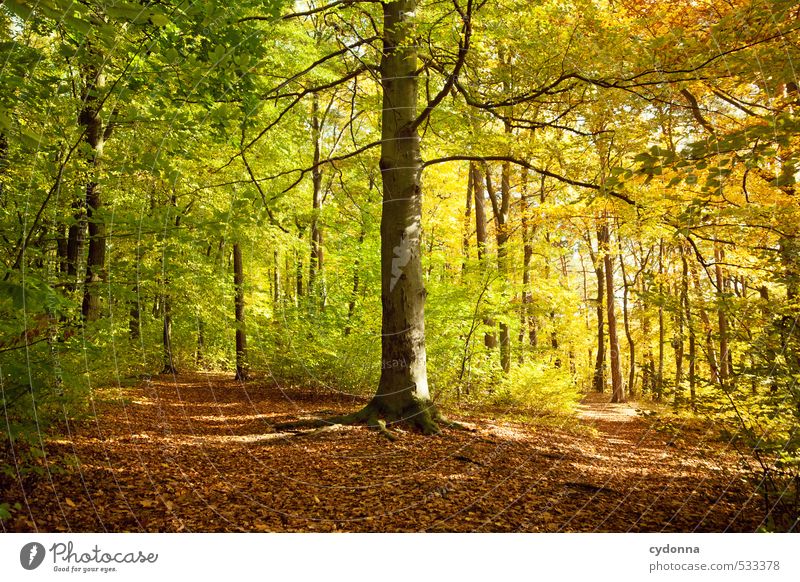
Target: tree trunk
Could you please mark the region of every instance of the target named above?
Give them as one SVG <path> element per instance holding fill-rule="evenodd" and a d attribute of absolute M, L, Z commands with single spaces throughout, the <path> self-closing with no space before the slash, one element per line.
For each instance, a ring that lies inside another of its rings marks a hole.
<path fill-rule="evenodd" d="M 685 249 L 682 248 L 681 258 L 682 260 L 682 285 L 681 292 L 683 296 L 683 305 L 688 333 L 688 357 L 689 361 L 688 374 L 690 401 L 692 409 L 696 409 L 696 337 L 693 323 L 689 290 L 688 261 L 686 255 Z"/>
<path fill-rule="evenodd" d="M 273 302 L 273 308 L 276 309 L 280 301 L 281 294 L 280 291 L 280 280 L 279 257 L 278 251 L 274 249 L 273 254 L 272 292 Z"/>
<path fill-rule="evenodd" d="M 473 184 L 475 208 L 476 236 L 477 257 L 481 265 L 481 269 L 485 270 L 485 262 L 487 242 L 487 230 L 485 210 L 485 192 L 486 176 L 480 167 L 476 163 L 471 163 L 471 171 L 473 175 Z M 497 347 L 497 340 L 494 332 L 486 332 L 484 335 L 484 344 L 486 348 L 493 349 Z M 486 326 L 490 328 L 494 326 L 494 319 L 486 317 L 483 321 Z"/>
<path fill-rule="evenodd" d="M 89 157 L 89 180 L 86 186 L 85 197 L 89 244 L 82 307 L 82 315 L 85 321 L 95 321 L 100 315 L 100 295 L 102 291 L 102 284 L 105 280 L 106 230 L 104 219 L 98 215 L 103 205 L 97 173 L 100 158 L 105 140 L 110 136 L 111 124 L 104 129 L 100 113 L 102 102 L 99 93 L 104 87 L 105 81 L 101 65 L 87 67 L 84 73 L 84 83 L 83 104 L 79 119 L 80 124 L 86 127 L 85 139 L 91 150 Z"/>
<path fill-rule="evenodd" d="M 716 351 L 713 340 L 713 331 L 709 317 L 703 306 L 699 304 L 698 311 L 704 330 L 707 356 L 709 367 L 710 382 L 715 385 L 719 380 L 719 370 L 716 355 Z M 698 298 L 703 298 L 703 292 L 698 273 L 693 262 L 690 269 L 694 282 Z"/>
<path fill-rule="evenodd" d="M 418 64 L 413 22 L 416 16 L 416 0 L 400 0 L 383 4 L 383 50 L 380 68 L 383 92 L 381 157 L 380 161 L 383 189 L 383 203 L 380 229 L 381 241 L 382 362 L 380 381 L 375 395 L 368 406 L 370 412 L 393 421 L 402 421 L 417 426 L 427 433 L 439 431 L 427 381 L 424 313 L 425 293 L 421 260 L 421 172 L 420 141 L 415 124 L 418 93 Z"/>
<path fill-rule="evenodd" d="M 676 328 L 673 333 L 673 340 L 672 344 L 675 360 L 675 381 L 673 398 L 675 406 L 679 405 L 683 397 L 683 370 L 684 348 L 684 318 L 685 312 L 682 291 L 676 289 L 679 299 L 678 307 L 675 314 L 675 318 Z"/>
<path fill-rule="evenodd" d="M 313 301 L 316 295 L 321 295 L 316 287 L 318 278 L 322 276 L 323 264 L 323 236 L 322 229 L 319 223 L 319 216 L 322 206 L 322 172 L 320 164 L 321 138 L 321 123 L 319 109 L 319 97 L 315 92 L 312 103 L 312 139 L 314 146 L 314 165 L 311 172 L 313 189 L 312 196 L 311 241 L 311 247 L 309 267 L 308 292 Z"/>
<path fill-rule="evenodd" d="M 171 299 L 169 290 L 170 282 L 169 278 L 164 278 L 164 288 L 162 296 L 163 323 L 162 330 L 162 338 L 164 365 L 162 371 L 163 374 L 177 374 L 177 369 L 174 361 L 172 345 L 172 326 Z"/>
<path fill-rule="evenodd" d="M 131 340 L 138 340 L 141 336 L 140 291 L 138 280 L 132 289 L 133 297 L 129 303 L 129 335 Z"/>
<path fill-rule="evenodd" d="M 491 185 L 491 179 L 487 169 L 487 187 L 494 211 L 498 269 L 504 289 L 509 284 L 508 251 L 509 230 L 508 226 L 511 196 L 510 187 L 510 163 L 504 162 L 501 168 L 501 183 L 499 204 L 494 190 Z M 511 353 L 509 324 L 503 320 L 499 325 L 500 331 L 500 357 L 502 370 L 506 373 L 510 372 Z"/>
<path fill-rule="evenodd" d="M 66 270 L 67 276 L 67 289 L 71 292 L 75 290 L 79 279 L 80 272 L 80 262 L 84 250 L 86 231 L 86 217 L 85 204 L 86 202 L 85 195 L 74 201 L 72 205 L 73 213 L 73 220 L 68 229 L 67 242 Z"/>
<path fill-rule="evenodd" d="M 295 281 L 296 289 L 296 302 L 299 304 L 304 294 L 303 275 L 303 256 L 299 249 L 296 253 Z M 298 224 L 298 237 L 302 243 L 304 236 L 305 229 Z"/>
<path fill-rule="evenodd" d="M 656 400 L 661 400 L 663 392 L 664 349 L 665 334 L 663 302 L 664 298 L 663 289 L 664 257 L 664 241 L 660 238 L 659 245 L 659 265 L 658 269 L 659 279 L 658 287 L 659 297 L 658 313 L 659 331 L 658 368 L 657 374 L 655 380 L 655 396 Z"/>
<path fill-rule="evenodd" d="M 233 250 L 234 280 L 236 330 L 235 336 L 236 358 L 236 370 L 235 379 L 242 381 L 247 380 L 248 376 L 247 348 L 244 311 L 245 307 L 244 290 L 244 274 L 241 247 L 240 243 L 233 243 Z"/>
<path fill-rule="evenodd" d="M 599 234 L 603 238 L 599 241 L 604 254 L 603 259 L 606 284 L 606 302 L 608 326 L 610 363 L 612 384 L 612 402 L 623 402 L 625 398 L 622 383 L 620 359 L 620 348 L 617 333 L 613 269 L 612 257 L 610 251 L 610 234 L 607 222 L 601 226 Z M 608 221 L 606 216 L 603 221 Z"/>
<path fill-rule="evenodd" d="M 470 164 L 467 183 L 465 210 L 462 228 L 462 267 L 461 269 L 462 277 L 466 274 L 469 257 L 471 226 L 472 203 L 474 187 L 473 183 L 474 175 L 472 170 L 473 164 Z"/>
<path fill-rule="evenodd" d="M 359 242 L 359 254 L 355 260 L 353 270 L 353 284 L 351 296 L 348 306 L 347 324 L 344 330 L 344 335 L 346 336 L 350 335 L 352 328 L 352 319 L 354 314 L 359 291 L 360 281 L 359 273 L 360 261 L 360 250 L 366 235 L 366 227 L 363 221 L 362 221 L 358 244 Z"/>
<path fill-rule="evenodd" d="M 603 259 L 598 256 L 602 249 L 600 243 L 602 234 L 598 231 L 598 254 L 591 252 L 591 240 L 589 240 L 589 245 L 594 265 L 597 282 L 596 314 L 597 318 L 597 349 L 593 381 L 595 391 L 602 393 L 605 387 L 605 345 L 604 322 L 604 298 L 606 285 Z"/>
<path fill-rule="evenodd" d="M 722 267 L 720 263 L 723 261 L 723 252 L 720 244 L 715 244 L 714 250 L 715 254 L 715 275 L 717 291 L 717 306 L 719 341 L 719 381 L 723 388 L 728 386 L 729 373 L 728 323 L 725 308 L 725 297 L 726 293 L 724 276 Z"/>
<path fill-rule="evenodd" d="M 520 200 L 520 212 L 522 232 L 521 232 L 523 247 L 522 280 L 523 287 L 521 301 L 521 311 L 519 336 L 520 350 L 520 361 L 523 361 L 524 350 L 521 348 L 524 344 L 526 332 L 530 346 L 535 347 L 537 342 L 536 331 L 536 325 L 531 312 L 532 297 L 531 286 L 531 263 L 533 255 L 533 237 L 534 229 L 529 223 L 529 207 L 527 193 L 527 181 L 528 177 L 527 168 L 522 171 L 522 194 Z"/>
<path fill-rule="evenodd" d="M 630 326 L 629 305 L 628 301 L 630 284 L 627 278 L 625 263 L 621 250 L 621 244 L 619 244 L 620 254 L 619 258 L 623 283 L 623 316 L 624 328 L 629 350 L 629 364 L 627 388 L 628 398 L 634 399 L 636 394 L 635 378 L 636 364 L 636 358 L 635 343 L 632 335 Z"/>

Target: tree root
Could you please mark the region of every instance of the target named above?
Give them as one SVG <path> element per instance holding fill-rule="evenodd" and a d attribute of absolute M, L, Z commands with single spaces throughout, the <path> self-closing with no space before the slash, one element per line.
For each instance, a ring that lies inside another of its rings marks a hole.
<path fill-rule="evenodd" d="M 273 425 L 274 430 L 278 432 L 299 432 L 308 429 L 318 429 L 309 434 L 316 434 L 336 425 L 357 425 L 362 424 L 377 431 L 391 441 L 397 440 L 398 436 L 390 427 L 406 425 L 426 435 L 436 435 L 441 434 L 441 427 L 463 430 L 470 430 L 462 425 L 444 418 L 433 405 L 415 402 L 399 413 L 384 408 L 375 398 L 362 409 L 349 414 L 317 419 L 311 419 L 280 423 Z"/>

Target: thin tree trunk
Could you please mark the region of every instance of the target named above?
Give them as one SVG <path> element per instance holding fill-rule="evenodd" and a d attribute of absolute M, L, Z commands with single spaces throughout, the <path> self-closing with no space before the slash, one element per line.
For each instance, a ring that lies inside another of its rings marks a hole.
<path fill-rule="evenodd" d="M 714 250 L 715 254 L 715 274 L 717 290 L 717 306 L 719 341 L 719 382 L 724 387 L 728 386 L 730 372 L 729 367 L 728 326 L 727 317 L 725 311 L 725 281 L 722 267 L 720 263 L 723 261 L 723 252 L 720 244 L 715 244 Z"/>
<path fill-rule="evenodd" d="M 610 233 L 606 216 L 598 234 L 603 236 L 599 242 L 604 253 L 603 259 L 606 284 L 606 301 L 609 342 L 609 350 L 612 385 L 612 402 L 623 402 L 625 398 L 622 383 L 620 356 L 620 348 L 617 333 L 613 268 L 613 264 L 610 246 Z"/>
<path fill-rule="evenodd" d="M 679 300 L 678 308 L 675 315 L 676 328 L 673 333 L 673 339 L 672 346 L 674 351 L 675 363 L 675 382 L 673 398 L 676 406 L 680 404 L 683 398 L 683 370 L 684 348 L 684 330 L 685 324 L 684 320 L 685 312 L 682 291 L 676 289 Z"/>
<path fill-rule="evenodd" d="M 698 311 L 704 330 L 707 356 L 709 367 L 710 383 L 715 384 L 719 382 L 719 370 L 716 355 L 716 350 L 713 339 L 713 331 L 709 316 L 701 303 L 698 307 Z M 703 291 L 699 276 L 694 264 L 692 262 L 690 269 L 694 282 L 698 297 L 702 299 Z"/>
<path fill-rule="evenodd" d="M 664 296 L 663 291 L 664 255 L 664 242 L 661 238 L 659 241 L 659 268 L 658 266 L 659 281 L 658 285 L 659 297 L 658 315 L 659 329 L 658 369 L 655 381 L 655 396 L 656 400 L 661 400 L 663 392 L 664 350 L 665 333 L 663 301 Z"/>
<path fill-rule="evenodd" d="M 591 248 L 591 240 L 588 241 L 591 256 L 594 266 L 597 282 L 596 316 L 597 320 L 597 350 L 594 370 L 593 385 L 596 392 L 604 393 L 605 385 L 605 344 L 604 321 L 604 299 L 606 282 L 604 268 L 604 261 L 598 254 L 602 251 L 601 244 L 601 233 L 598 231 L 598 253 L 593 252 Z"/>
<path fill-rule="evenodd" d="M 140 292 L 139 282 L 137 281 L 132 290 L 133 297 L 129 304 L 129 336 L 131 340 L 138 340 L 141 335 Z"/>
<path fill-rule="evenodd" d="M 162 339 L 164 363 L 162 374 L 177 374 L 177 369 L 175 365 L 173 354 L 172 333 L 172 309 L 170 293 L 169 289 L 170 285 L 170 278 L 164 277 L 164 288 L 162 294 L 162 306 L 163 314 Z"/>
<path fill-rule="evenodd" d="M 689 351 L 688 356 L 689 360 L 688 377 L 691 409 L 696 409 L 696 338 L 691 309 L 691 302 L 689 292 L 689 269 L 685 249 L 682 248 L 681 256 L 682 262 L 682 285 L 681 292 L 683 296 L 683 304 L 688 334 Z"/>
<path fill-rule="evenodd" d="M 360 261 L 360 250 L 366 235 L 366 228 L 364 222 L 362 222 L 358 243 L 359 245 L 359 253 L 355 260 L 353 270 L 353 284 L 351 296 L 348 306 L 347 324 L 344 330 L 344 336 L 351 335 L 352 321 L 354 314 L 359 291 L 360 281 L 359 273 Z"/>
<path fill-rule="evenodd" d="M 249 371 L 247 357 L 247 345 L 245 324 L 244 273 L 241 248 L 240 243 L 233 243 L 234 282 L 236 331 L 235 336 L 236 358 L 236 370 L 235 379 L 241 381 L 247 380 Z"/>
<path fill-rule="evenodd" d="M 477 164 L 471 163 L 471 171 L 473 175 L 473 184 L 475 207 L 476 233 L 476 244 L 478 260 L 481 264 L 481 270 L 485 272 L 486 266 L 487 228 L 485 210 L 485 193 L 486 175 Z M 492 332 L 486 332 L 484 335 L 484 344 L 486 348 L 493 349 L 497 347 L 497 342 L 496 335 Z M 486 317 L 483 321 L 486 326 L 490 328 L 494 327 L 494 319 Z"/>
<path fill-rule="evenodd" d="M 620 251 L 619 256 L 621 271 L 623 282 L 623 316 L 624 328 L 629 350 L 629 364 L 627 388 L 628 398 L 635 399 L 636 393 L 635 379 L 636 363 L 636 356 L 635 343 L 631 332 L 628 300 L 630 284 L 627 278 L 625 262 L 622 252 L 621 243 L 618 235 L 618 247 Z"/>
<path fill-rule="evenodd" d="M 508 251 L 509 230 L 508 226 L 511 196 L 510 185 L 510 163 L 504 162 L 501 168 L 501 184 L 499 205 L 497 201 L 496 194 L 491 186 L 491 180 L 487 170 L 487 189 L 493 202 L 497 248 L 498 270 L 504 287 L 509 284 Z M 501 321 L 499 325 L 500 331 L 500 357 L 502 370 L 506 373 L 510 372 L 511 355 L 510 334 L 508 322 Z"/>
<path fill-rule="evenodd" d="M 321 122 L 319 108 L 319 99 L 318 94 L 314 93 L 312 103 L 312 139 L 314 146 L 314 166 L 311 173 L 313 190 L 312 194 L 311 247 L 309 266 L 308 291 L 313 300 L 318 291 L 316 288 L 317 280 L 322 274 L 324 257 L 323 252 L 323 236 L 322 229 L 319 223 L 319 216 L 322 206 L 322 172 L 320 164 L 321 136 Z"/>
<path fill-rule="evenodd" d="M 533 255 L 533 228 L 529 223 L 529 207 L 527 193 L 528 172 L 525 168 L 522 173 L 522 194 L 520 200 L 521 234 L 523 246 L 522 281 L 523 287 L 521 301 L 521 311 L 519 336 L 520 350 L 520 362 L 524 360 L 524 352 L 523 347 L 526 333 L 527 332 L 529 344 L 534 348 L 536 344 L 536 328 L 531 311 L 532 298 L 531 285 L 531 263 Z"/>
<path fill-rule="evenodd" d="M 303 262 L 302 253 L 298 251 L 296 255 L 295 283 L 296 287 L 296 296 L 298 305 L 304 295 L 303 274 Z M 302 241 L 304 237 L 304 230 L 298 223 L 298 238 Z"/>
<path fill-rule="evenodd" d="M 465 209 L 464 218 L 462 228 L 462 266 L 461 271 L 463 277 L 466 272 L 469 257 L 471 226 L 472 203 L 474 187 L 473 183 L 474 175 L 472 168 L 474 164 L 470 164 L 470 168 L 468 174 Z"/>
<path fill-rule="evenodd" d="M 276 309 L 280 301 L 281 295 L 279 260 L 278 250 L 273 250 L 273 281 L 272 288 L 273 296 L 273 305 Z"/>

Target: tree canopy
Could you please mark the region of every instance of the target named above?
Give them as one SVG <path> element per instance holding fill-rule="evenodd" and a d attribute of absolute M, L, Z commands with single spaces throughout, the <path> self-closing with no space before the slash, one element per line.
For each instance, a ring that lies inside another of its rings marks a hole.
<path fill-rule="evenodd" d="M 367 398 L 345 414 L 286 421 L 284 429 L 345 423 L 366 424 L 393 440 L 408 427 L 431 435 L 456 426 L 442 414 L 470 406 L 500 406 L 522 416 L 569 411 L 585 392 L 608 392 L 613 402 L 638 401 L 715 422 L 736 443 L 777 512 L 778 529 L 797 523 L 800 403 L 800 213 L 796 198 L 800 93 L 796 72 L 800 7 L 789 0 L 628 1 L 624 0 L 334 0 L 141 1 L 4 0 L 0 6 L 0 251 L 3 293 L 0 297 L 0 367 L 7 456 L 25 460 L 3 465 L 8 480 L 41 466 L 41 427 L 85 412 L 95 388 L 164 373 L 229 370 L 241 383 L 266 378 Z"/>

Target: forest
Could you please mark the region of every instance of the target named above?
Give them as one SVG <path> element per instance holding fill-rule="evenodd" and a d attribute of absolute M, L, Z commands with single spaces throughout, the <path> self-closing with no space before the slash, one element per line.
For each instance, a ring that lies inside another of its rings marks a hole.
<path fill-rule="evenodd" d="M 800 526 L 800 209 L 796 191 L 800 159 L 800 3 L 782 0 L 4 0 L 0 4 L 0 447 L 0 524 L 5 531 L 794 531 Z"/>

